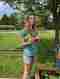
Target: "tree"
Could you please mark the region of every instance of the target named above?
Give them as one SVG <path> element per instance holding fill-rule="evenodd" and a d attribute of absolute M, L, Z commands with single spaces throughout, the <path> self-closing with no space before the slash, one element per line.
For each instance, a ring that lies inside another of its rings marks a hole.
<path fill-rule="evenodd" d="M 7 3 L 9 3 L 10 6 L 12 6 L 14 4 L 16 5 L 16 14 L 15 17 L 17 21 L 17 23 L 21 23 L 19 21 L 22 21 L 23 20 L 23 18 L 25 15 L 34 14 L 34 15 L 42 16 L 45 17 L 48 14 L 47 2 L 48 2 L 48 0 L 42 0 L 42 1 L 41 0 L 5 0 Z M 42 19 L 44 20 L 43 18 Z M 42 23 L 42 22 L 41 22 Z M 42 25 L 42 24 L 41 25 Z M 44 26 L 44 25 L 43 25 Z"/>
<path fill-rule="evenodd" d="M 8 15 L 4 15 L 1 20 L 0 23 L 2 25 L 8 25 L 9 18 L 6 16 Z"/>
<path fill-rule="evenodd" d="M 11 25 L 16 25 L 16 19 L 14 15 L 12 13 L 11 16 L 9 18 L 8 24 Z"/>

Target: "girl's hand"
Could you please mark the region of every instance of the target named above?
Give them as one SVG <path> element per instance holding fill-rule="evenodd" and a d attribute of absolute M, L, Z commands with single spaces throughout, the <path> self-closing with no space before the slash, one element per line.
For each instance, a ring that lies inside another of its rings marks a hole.
<path fill-rule="evenodd" d="M 30 34 L 28 35 L 24 38 L 24 42 L 30 42 L 31 44 L 32 38 L 31 40 L 31 35 Z"/>
<path fill-rule="evenodd" d="M 40 41 L 40 39 L 37 35 L 36 37 L 32 37 L 32 43 L 39 43 Z"/>

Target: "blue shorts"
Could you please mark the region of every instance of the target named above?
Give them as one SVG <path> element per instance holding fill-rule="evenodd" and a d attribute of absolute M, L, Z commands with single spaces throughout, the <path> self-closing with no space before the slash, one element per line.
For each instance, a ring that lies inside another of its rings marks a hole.
<path fill-rule="evenodd" d="M 33 64 L 34 62 L 34 56 L 27 56 L 23 55 L 23 63 L 28 64 Z"/>
<path fill-rule="evenodd" d="M 37 52 L 37 49 L 35 48 L 24 48 L 23 53 L 25 54 L 23 55 L 32 56 L 36 56 Z"/>
<path fill-rule="evenodd" d="M 28 47 L 24 49 L 23 54 L 23 62 L 26 64 L 32 64 L 34 62 L 37 51 L 35 48 L 30 48 Z"/>
<path fill-rule="evenodd" d="M 26 64 L 32 64 L 34 61 L 35 56 L 36 56 L 34 52 L 30 51 L 27 49 L 25 49 L 23 53 L 23 62 Z"/>

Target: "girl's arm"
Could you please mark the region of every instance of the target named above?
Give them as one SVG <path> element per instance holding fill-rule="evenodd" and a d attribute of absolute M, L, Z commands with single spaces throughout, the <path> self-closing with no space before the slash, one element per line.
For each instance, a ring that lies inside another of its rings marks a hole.
<path fill-rule="evenodd" d="M 24 46 L 25 44 L 28 45 L 32 43 L 32 41 L 31 36 L 29 34 L 28 36 L 24 38 Z"/>
<path fill-rule="evenodd" d="M 20 35 L 16 34 L 16 40 L 20 45 L 21 47 L 24 41 L 22 37 Z"/>
<path fill-rule="evenodd" d="M 38 43 L 40 42 L 40 36 L 39 32 L 35 32 L 35 34 L 32 38 L 32 42 L 35 43 L 33 42 Z"/>
<path fill-rule="evenodd" d="M 20 46 L 23 46 L 31 44 L 31 39 L 26 41 L 23 41 L 27 38 L 22 38 L 20 35 L 16 34 L 16 39 L 20 44 Z"/>

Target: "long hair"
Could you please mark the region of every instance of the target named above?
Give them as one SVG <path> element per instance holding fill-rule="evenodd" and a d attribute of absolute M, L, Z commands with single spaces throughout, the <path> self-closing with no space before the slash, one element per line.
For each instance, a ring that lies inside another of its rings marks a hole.
<path fill-rule="evenodd" d="M 32 30 L 34 30 L 36 25 L 36 17 L 33 15 L 32 15 L 28 16 L 27 15 L 26 21 L 30 21 L 29 20 L 30 16 L 34 16 L 33 17 L 33 19 Z"/>
<path fill-rule="evenodd" d="M 36 28 L 36 16 L 33 15 L 27 15 L 22 22 L 23 27 L 25 27 L 25 23 L 28 22 L 29 22 L 29 20 L 30 16 L 33 16 L 33 21 L 34 19 L 32 27 L 33 32 Z M 29 27 L 30 27 L 30 26 L 29 25 Z"/>
<path fill-rule="evenodd" d="M 35 30 L 36 24 L 36 19 L 34 15 L 34 19 L 33 17 L 34 21 L 32 27 L 33 30 Z"/>

